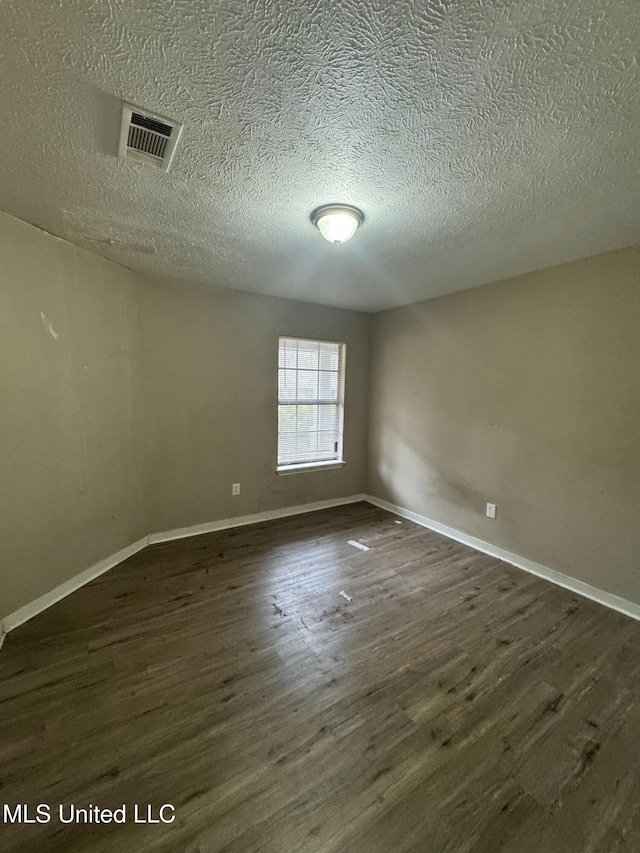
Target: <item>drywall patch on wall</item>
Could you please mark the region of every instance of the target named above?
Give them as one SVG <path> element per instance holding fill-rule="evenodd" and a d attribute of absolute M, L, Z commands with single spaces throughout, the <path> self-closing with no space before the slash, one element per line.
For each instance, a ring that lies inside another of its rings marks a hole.
<path fill-rule="evenodd" d="M 3 403 L 0 451 L 0 538 L 1 545 L 0 618 L 16 610 L 95 562 L 138 539 L 146 530 L 140 425 L 141 366 L 138 274 L 0 212 L 0 327 L 0 399 Z"/>
<path fill-rule="evenodd" d="M 43 312 L 39 312 L 44 325 L 47 330 L 54 339 L 55 340 L 59 340 L 59 335 L 56 331 L 51 321 Z"/>

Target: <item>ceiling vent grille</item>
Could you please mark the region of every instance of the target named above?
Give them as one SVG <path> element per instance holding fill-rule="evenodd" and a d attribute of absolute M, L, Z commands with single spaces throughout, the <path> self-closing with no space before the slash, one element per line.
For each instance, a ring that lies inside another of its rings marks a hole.
<path fill-rule="evenodd" d="M 120 158 L 131 159 L 151 164 L 167 172 L 182 130 L 182 125 L 175 121 L 124 102 L 123 107 L 119 152 Z"/>

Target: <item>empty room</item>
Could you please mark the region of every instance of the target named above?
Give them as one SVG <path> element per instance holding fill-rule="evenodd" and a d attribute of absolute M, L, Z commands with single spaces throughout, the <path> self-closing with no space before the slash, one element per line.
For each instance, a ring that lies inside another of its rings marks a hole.
<path fill-rule="evenodd" d="M 0 206 L 0 852 L 15 853 L 636 853 L 640 850 L 640 75 L 640 4 L 635 0 L 317 0 L 1 0 L 0 9 L 1 132 Z"/>

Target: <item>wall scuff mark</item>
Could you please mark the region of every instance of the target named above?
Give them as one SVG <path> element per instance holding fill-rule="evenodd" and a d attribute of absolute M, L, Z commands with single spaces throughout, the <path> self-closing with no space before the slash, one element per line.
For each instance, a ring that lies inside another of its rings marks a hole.
<path fill-rule="evenodd" d="M 52 323 L 46 315 L 42 312 L 39 313 L 45 326 L 51 335 L 55 340 L 59 340 L 59 335 L 54 328 Z"/>

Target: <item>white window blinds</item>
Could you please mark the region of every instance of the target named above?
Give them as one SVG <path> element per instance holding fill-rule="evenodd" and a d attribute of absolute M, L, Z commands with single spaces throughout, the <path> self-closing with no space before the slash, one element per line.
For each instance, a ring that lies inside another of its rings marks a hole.
<path fill-rule="evenodd" d="M 279 343 L 278 398 L 278 468 L 317 462 L 342 460 L 343 400 L 345 345 L 340 343 L 281 337 Z"/>

